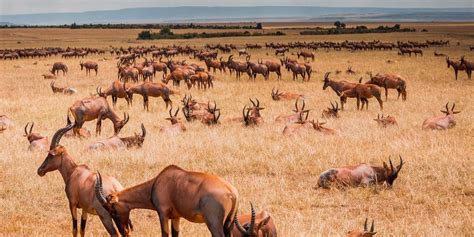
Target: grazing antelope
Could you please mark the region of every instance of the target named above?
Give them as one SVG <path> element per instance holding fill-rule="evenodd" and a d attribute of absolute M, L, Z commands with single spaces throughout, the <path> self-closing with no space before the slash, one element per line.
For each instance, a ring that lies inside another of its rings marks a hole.
<path fill-rule="evenodd" d="M 251 214 L 249 215 L 247 214 L 235 216 L 234 222 L 236 228 L 232 228 L 232 236 L 235 237 L 277 237 L 277 232 L 276 227 L 270 215 L 266 211 L 262 211 L 257 214 L 251 202 Z"/>
<path fill-rule="evenodd" d="M 474 69 L 474 62 L 465 60 L 464 57 L 465 56 L 462 56 L 460 61 L 462 66 L 465 68 L 468 78 L 469 79 L 471 79 L 472 72 Z"/>
<path fill-rule="evenodd" d="M 383 167 L 369 165 L 365 163 L 360 164 L 356 166 L 348 166 L 340 168 L 332 168 L 327 170 L 320 174 L 318 182 L 318 186 L 324 188 L 330 188 L 330 186 L 334 184 L 338 187 L 357 186 L 367 186 L 377 184 L 381 184 L 386 183 L 388 187 L 391 187 L 398 176 L 398 174 L 402 167 L 403 163 L 402 157 L 400 155 L 400 164 L 395 168 L 392 163 L 391 159 L 389 158 L 390 167 L 389 168 L 385 162 L 383 162 Z"/>
<path fill-rule="evenodd" d="M 381 96 L 380 87 L 376 85 L 370 84 L 357 84 L 356 86 L 350 89 L 345 90 L 342 92 L 337 94 L 340 96 L 341 103 L 341 107 L 343 110 L 343 104 L 347 102 L 347 97 L 354 98 L 358 99 L 357 100 L 357 110 L 359 110 L 360 104 L 361 99 L 362 101 L 362 105 L 361 110 L 362 110 L 364 106 L 364 102 L 366 104 L 366 108 L 368 111 L 368 99 L 374 97 L 376 98 L 379 103 L 380 107 L 380 110 L 383 110 L 383 102 L 381 98 Z"/>
<path fill-rule="evenodd" d="M 33 133 L 32 131 L 34 126 L 34 122 L 32 122 L 28 133 L 28 127 L 29 123 L 28 122 L 24 128 L 25 135 L 24 133 L 24 135 L 28 140 L 30 144 L 28 148 L 29 151 L 47 151 L 49 145 L 49 141 L 48 137 L 40 135 L 39 133 Z"/>
<path fill-rule="evenodd" d="M 278 88 L 275 92 L 275 88 L 273 88 L 272 91 L 272 99 L 276 101 L 283 100 L 303 99 L 304 101 L 304 95 L 296 93 L 288 92 L 280 92 Z"/>
<path fill-rule="evenodd" d="M 169 221 L 171 221 L 171 230 L 172 236 L 178 236 L 180 231 L 179 224 L 181 217 L 193 223 L 206 223 L 208 229 L 213 237 L 230 237 L 234 219 L 238 206 L 238 192 L 231 184 L 219 177 L 204 173 L 188 171 L 174 165 L 170 165 L 161 171 L 156 177 L 137 185 L 119 192 L 114 192 L 106 196 L 103 191 L 102 176 L 98 173 L 95 188 L 96 197 L 105 209 L 117 220 L 116 224 L 122 236 L 128 236 L 130 231 L 129 224 L 130 211 L 134 209 L 143 209 L 154 210 L 158 212 L 161 228 L 161 235 L 165 237 L 169 236 L 170 232 Z"/>
<path fill-rule="evenodd" d="M 59 71 L 62 71 L 63 72 L 63 76 L 67 74 L 68 70 L 68 68 L 64 63 L 60 62 L 55 62 L 53 65 L 52 69 L 49 71 L 54 75 L 56 75 L 57 72 L 59 76 Z"/>
<path fill-rule="evenodd" d="M 40 76 L 44 76 L 42 77 L 46 80 L 47 79 L 56 79 L 56 76 L 53 74 L 46 74 L 44 73 Z"/>
<path fill-rule="evenodd" d="M 160 128 L 160 132 L 176 133 L 185 132 L 186 130 L 186 128 L 184 124 L 180 121 L 181 119 L 177 117 L 179 110 L 179 106 L 178 108 L 174 114 L 173 116 L 172 112 L 172 108 L 170 108 L 169 113 L 170 117 L 165 119 L 171 121 L 171 125 L 166 127 L 162 127 Z"/>
<path fill-rule="evenodd" d="M 245 105 L 242 111 L 243 117 L 243 121 L 245 126 L 256 126 L 260 125 L 264 123 L 264 121 L 260 113 L 260 111 L 264 109 L 265 108 L 260 107 L 260 103 L 258 99 L 256 97 L 256 102 L 254 102 L 251 98 L 250 100 L 253 106 L 253 107 L 248 108 Z M 248 110 L 247 111 L 247 112 L 244 111 Z"/>
<path fill-rule="evenodd" d="M 126 101 L 128 106 L 130 106 L 132 101 L 130 99 L 127 95 L 127 91 L 131 86 L 127 84 L 124 81 L 123 83 L 118 80 L 115 80 L 106 90 L 102 92 L 101 86 L 96 89 L 99 96 L 106 98 L 107 96 L 111 95 L 112 99 L 113 106 L 115 109 L 118 98 L 124 98 Z"/>
<path fill-rule="evenodd" d="M 384 117 L 383 113 L 381 117 L 380 118 L 380 114 L 378 114 L 377 118 L 373 120 L 377 122 L 377 124 L 384 128 L 389 126 L 398 125 L 397 121 L 396 121 L 395 117 L 389 115 L 385 117 Z"/>
<path fill-rule="evenodd" d="M 81 72 L 85 67 L 86 71 L 86 75 L 90 75 L 90 71 L 94 69 L 96 76 L 98 72 L 98 64 L 96 62 L 88 61 L 84 63 L 82 61 L 80 62 Z"/>
<path fill-rule="evenodd" d="M 370 231 L 367 227 L 367 217 L 364 224 L 364 230 L 362 231 L 357 230 L 349 231 L 348 230 L 347 237 L 370 237 L 374 236 L 377 232 L 374 231 L 374 221 L 373 219 L 370 229 Z"/>
<path fill-rule="evenodd" d="M 396 89 L 398 93 L 397 101 L 402 95 L 402 100 L 405 101 L 406 99 L 407 94 L 406 89 L 406 83 L 404 79 L 399 75 L 393 74 L 381 74 L 377 73 L 374 77 L 371 72 L 369 73 L 370 77 L 370 80 L 365 83 L 368 84 L 372 84 L 376 85 L 385 89 L 386 101 L 388 100 L 388 89 Z"/>
<path fill-rule="evenodd" d="M 62 93 L 67 95 L 71 95 L 77 93 L 77 90 L 71 87 L 61 87 L 55 86 L 55 80 L 53 80 L 50 84 L 51 90 L 52 88 L 53 93 Z"/>
<path fill-rule="evenodd" d="M 450 110 L 449 108 L 448 110 L 448 105 L 449 103 L 450 102 L 446 103 L 446 110 L 442 110 L 440 111 L 446 114 L 443 116 L 438 116 L 426 119 L 423 123 L 422 128 L 425 129 L 440 130 L 444 130 L 452 128 L 456 125 L 456 120 L 455 122 L 454 114 L 460 113 L 462 111 L 454 111 L 455 106 L 455 102 Z"/>
<path fill-rule="evenodd" d="M 321 117 L 325 119 L 330 118 L 339 118 L 339 114 L 338 111 L 340 111 L 339 107 L 337 102 L 335 102 L 336 106 L 331 102 L 330 101 L 331 107 L 327 107 L 327 109 L 323 110 L 322 113 Z"/>
<path fill-rule="evenodd" d="M 308 110 L 304 110 L 305 106 L 305 100 L 303 100 L 302 106 L 300 109 L 298 106 L 298 99 L 296 99 L 295 102 L 295 109 L 291 111 L 295 112 L 294 113 L 290 115 L 280 115 L 276 117 L 275 122 L 278 122 L 291 123 L 299 121 L 301 116 L 301 113 L 307 113 L 310 111 Z"/>
<path fill-rule="evenodd" d="M 458 77 L 458 71 L 462 71 L 466 70 L 466 66 L 460 61 L 454 61 L 449 59 L 449 57 L 446 57 L 447 66 L 449 69 L 451 65 L 452 66 L 455 74 L 455 78 L 457 81 Z"/>
<path fill-rule="evenodd" d="M 142 135 L 135 133 L 135 135 L 134 136 L 124 137 L 122 138 L 115 135 L 109 138 L 102 140 L 97 141 L 91 144 L 87 147 L 87 150 L 109 150 L 122 149 L 126 149 L 135 148 L 133 147 L 141 148 L 143 144 L 146 135 L 146 131 L 144 126 L 145 125 L 141 124 Z"/>
<path fill-rule="evenodd" d="M 73 233 L 73 237 L 77 237 L 77 208 L 82 209 L 80 232 L 81 237 L 85 235 L 85 230 L 88 214 L 98 215 L 103 225 L 111 236 L 118 236 L 113 223 L 113 219 L 109 213 L 102 206 L 95 196 L 94 184 L 96 178 L 95 173 L 90 170 L 87 165 L 77 165 L 72 156 L 70 156 L 65 147 L 59 144 L 62 136 L 68 131 L 72 129 L 75 125 L 71 124 L 58 130 L 53 136 L 47 156 L 37 171 L 37 174 L 42 177 L 49 172 L 57 170 L 60 172 L 65 184 L 65 191 L 68 199 L 70 212 L 72 217 Z M 109 176 L 105 176 L 100 180 L 104 183 L 101 186 L 101 191 L 107 195 L 111 193 L 121 191 L 124 187 L 114 178 Z M 127 223 L 131 225 L 131 221 Z"/>
<path fill-rule="evenodd" d="M 129 116 L 124 112 L 124 118 L 122 121 L 119 117 L 112 109 L 109 105 L 107 101 L 104 97 L 97 97 L 95 98 L 88 98 L 76 101 L 69 109 L 75 120 L 74 134 L 77 135 L 79 134 L 79 129 L 83 127 L 84 122 L 91 121 L 97 119 L 96 131 L 96 135 L 100 135 L 101 129 L 102 120 L 110 119 L 114 125 L 114 134 L 117 135 L 120 131 L 126 124 L 129 120 Z"/>
<path fill-rule="evenodd" d="M 172 92 L 165 84 L 161 83 L 147 82 L 143 82 L 143 83 L 139 85 L 131 86 L 128 88 L 124 88 L 127 93 L 127 96 L 129 99 L 131 103 L 133 99 L 133 94 L 139 94 L 143 96 L 143 106 L 148 112 L 149 110 L 149 97 L 162 97 L 165 103 L 167 109 L 169 105 L 172 105 L 172 102 L 170 98 L 170 95 Z"/>

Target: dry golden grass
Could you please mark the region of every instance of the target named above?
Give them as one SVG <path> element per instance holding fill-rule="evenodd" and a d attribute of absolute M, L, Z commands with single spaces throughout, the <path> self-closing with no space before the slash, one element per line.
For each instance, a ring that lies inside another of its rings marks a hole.
<path fill-rule="evenodd" d="M 454 81 L 453 69 L 447 69 L 444 58 L 434 58 L 432 49 L 425 50 L 424 57 L 400 57 L 395 51 L 379 52 L 333 52 L 316 51 L 316 59 L 312 64 L 316 72 L 309 83 L 293 82 L 289 73 L 284 72 L 282 81 L 276 81 L 273 74 L 270 81 L 264 81 L 260 77 L 254 84 L 244 77 L 240 82 L 227 75 L 218 73 L 214 89 L 205 91 L 191 90 L 193 97 L 202 100 L 215 99 L 222 110 L 222 125 L 210 128 L 198 123 L 186 124 L 188 132 L 173 137 L 158 133 L 160 127 L 169 124 L 164 119 L 168 114 L 161 99 L 151 99 L 151 112 L 143 112 L 140 97 L 135 97 L 134 106 L 128 110 L 124 100 L 119 100 L 117 112 L 130 112 L 130 123 L 120 132 L 123 137 L 139 130 L 139 124 L 144 123 L 149 133 L 142 150 L 88 153 L 84 151 L 86 145 L 100 138 L 94 137 L 85 140 L 63 139 L 61 143 L 65 145 L 78 164 L 88 164 L 90 168 L 115 177 L 126 187 L 133 185 L 151 178 L 169 164 L 175 164 L 187 169 L 206 172 L 222 176 L 240 190 L 240 212 L 249 212 L 249 200 L 259 209 L 267 209 L 274 217 L 280 236 L 342 236 L 350 229 L 360 229 L 365 218 L 374 219 L 379 236 L 473 236 L 474 192 L 473 176 L 474 126 L 474 81 L 467 80 L 465 73 L 461 73 L 458 81 Z M 68 236 L 71 232 L 71 221 L 63 181 L 58 172 L 48 173 L 43 179 L 36 174 L 36 170 L 46 156 L 45 152 L 27 152 L 28 142 L 23 136 L 23 127 L 29 120 L 36 123 L 35 131 L 50 137 L 60 127 L 64 125 L 67 109 L 75 100 L 83 98 L 94 92 L 97 85 L 105 87 L 116 78 L 115 60 L 99 61 L 99 75 L 88 78 L 78 65 L 79 59 L 62 60 L 59 56 L 45 59 L 27 59 L 15 61 L 1 61 L 0 114 L 5 114 L 15 120 L 16 126 L 0 135 L 0 236 Z M 399 127 L 380 129 L 373 120 L 379 111 L 375 100 L 371 99 L 368 111 L 355 111 L 355 100 L 350 100 L 340 119 L 327 121 L 327 126 L 339 130 L 336 136 L 326 136 L 316 133 L 309 133 L 289 139 L 281 135 L 284 125 L 273 122 L 276 115 L 289 113 L 294 102 L 273 102 L 270 96 L 271 89 L 275 87 L 304 94 L 307 98 L 307 107 L 312 109 L 311 118 L 319 119 L 321 110 L 338 98 L 332 90 L 323 91 L 321 79 L 325 71 L 344 70 L 351 64 L 358 75 L 333 75 L 334 80 L 345 78 L 355 81 L 367 71 L 397 73 L 406 78 L 408 85 L 408 101 L 396 101 L 396 92 L 391 90 L 383 112 L 398 118 Z M 301 37 L 293 33 L 284 37 L 232 38 L 183 41 L 165 41 L 141 42 L 134 40 L 137 30 L 58 30 L 54 29 L 12 30 L 0 30 L 0 48 L 54 46 L 83 46 L 105 48 L 109 46 L 186 44 L 199 45 L 210 43 L 284 42 L 299 40 L 369 40 L 378 39 L 388 41 L 404 40 L 449 39 L 452 43 L 450 47 L 435 49 L 456 58 L 464 54 L 468 59 L 474 60 L 474 53 L 466 51 L 467 45 L 474 45 L 473 25 L 466 24 L 461 27 L 451 24 L 432 25 L 433 33 L 381 34 Z M 358 164 L 364 162 L 376 165 L 400 153 L 407 162 L 392 190 L 365 188 L 354 188 L 343 191 L 315 189 L 319 174 L 327 168 Z M 463 113 L 457 114 L 457 126 L 449 131 L 421 131 L 421 124 L 425 118 L 439 114 L 447 101 L 454 102 Z M 262 112 L 266 123 L 259 128 L 245 128 L 240 124 L 224 122 L 226 118 L 240 116 L 240 111 L 250 98 L 258 97 L 265 108 Z M 80 93 L 74 96 L 53 95 L 49 87 L 49 81 L 39 77 L 56 61 L 64 61 L 70 68 L 69 76 L 58 78 L 57 84 L 74 86 Z M 156 212 L 136 210 L 132 212 L 136 236 L 157 236 L 160 232 Z M 209 236 L 204 224 L 194 224 L 182 220 L 182 236 Z M 90 216 L 86 231 L 88 236 L 106 236 L 106 231 L 96 216 Z M 273 50 L 251 50 L 253 58 L 273 58 Z M 104 121 L 102 139 L 113 134 L 110 121 Z M 85 124 L 91 130 L 95 130 L 95 122 Z M 97 61 L 105 56 L 93 56 L 88 58 Z M 178 104 L 181 97 L 172 97 L 174 104 Z M 183 87 L 178 90 L 183 94 L 189 92 Z M 396 60 L 394 64 L 385 63 L 387 59 Z"/>

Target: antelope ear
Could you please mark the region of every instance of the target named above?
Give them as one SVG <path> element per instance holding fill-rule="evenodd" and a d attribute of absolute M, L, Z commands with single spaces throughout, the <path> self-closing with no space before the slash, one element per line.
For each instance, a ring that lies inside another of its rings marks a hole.
<path fill-rule="evenodd" d="M 111 194 L 107 196 L 107 202 L 111 204 L 118 203 L 119 201 L 119 200 L 118 196 L 114 194 Z"/>
<path fill-rule="evenodd" d="M 388 166 L 385 161 L 384 163 L 383 161 L 383 166 L 385 170 L 389 170 Z"/>
<path fill-rule="evenodd" d="M 256 229 L 260 229 L 262 228 L 266 225 L 267 225 L 270 219 L 270 216 L 267 216 L 267 217 L 260 221 L 261 222 L 257 224 L 258 228 Z"/>
<path fill-rule="evenodd" d="M 453 111 L 453 114 L 457 114 L 461 112 L 462 111 Z"/>
<path fill-rule="evenodd" d="M 439 110 L 443 113 L 448 114 L 448 112 L 443 110 Z"/>

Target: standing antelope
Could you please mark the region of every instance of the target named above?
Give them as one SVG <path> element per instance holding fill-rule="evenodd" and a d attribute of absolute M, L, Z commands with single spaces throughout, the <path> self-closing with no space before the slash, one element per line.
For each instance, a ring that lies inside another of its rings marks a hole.
<path fill-rule="evenodd" d="M 405 101 L 406 99 L 407 94 L 406 89 L 406 83 L 404 79 L 399 75 L 393 74 L 381 74 L 377 73 L 374 77 L 371 72 L 370 75 L 370 80 L 365 83 L 368 84 L 372 84 L 376 85 L 385 89 L 386 101 L 388 100 L 388 89 L 396 89 L 398 93 L 397 101 L 402 95 L 402 100 Z"/>
<path fill-rule="evenodd" d="M 186 131 L 186 128 L 184 124 L 180 121 L 181 119 L 177 117 L 179 110 L 179 106 L 178 108 L 174 114 L 173 116 L 172 112 L 172 108 L 170 108 L 169 113 L 170 117 L 165 119 L 171 121 L 171 125 L 169 126 L 160 128 L 160 132 L 177 133 L 183 132 Z"/>
<path fill-rule="evenodd" d="M 323 86 L 323 90 L 324 90 L 328 87 L 332 87 L 331 88 L 339 97 L 341 92 L 349 89 L 353 88 L 359 84 L 351 82 L 344 80 L 338 81 L 334 81 L 328 78 L 331 72 L 327 72 L 324 77 L 323 82 L 324 82 Z M 344 110 L 344 102 L 342 101 L 342 97 L 340 98 L 341 102 L 341 110 Z M 366 98 L 361 98 L 362 102 L 365 103 L 368 101 Z"/>
<path fill-rule="evenodd" d="M 343 104 L 346 103 L 348 97 L 357 99 L 357 108 L 359 111 L 360 103 L 361 99 L 362 101 L 362 105 L 361 110 L 362 110 L 364 106 L 364 102 L 366 104 L 366 108 L 368 111 L 368 99 L 374 97 L 376 98 L 379 103 L 380 107 L 380 110 L 383 110 L 383 102 L 381 98 L 381 94 L 380 89 L 381 88 L 376 85 L 370 84 L 358 84 L 353 88 L 345 90 L 339 94 L 341 102 L 341 106 L 343 109 Z"/>
<path fill-rule="evenodd" d="M 250 61 L 250 56 L 247 56 L 247 68 L 250 69 L 254 80 L 255 81 L 257 74 L 261 74 L 264 78 L 266 80 L 270 79 L 269 78 L 269 70 L 267 66 L 268 65 L 263 64 L 263 62 L 261 61 L 256 62 L 258 63 L 254 63 Z"/>
<path fill-rule="evenodd" d="M 85 235 L 85 230 L 88 214 L 98 215 L 103 225 L 111 236 L 118 236 L 113 224 L 113 220 L 110 214 L 102 206 L 95 196 L 94 184 L 96 178 L 95 173 L 90 170 L 87 165 L 77 165 L 72 156 L 70 156 L 65 147 L 59 144 L 62 136 L 68 131 L 72 129 L 75 125 L 71 124 L 58 130 L 53 136 L 47 157 L 45 159 L 36 172 L 41 178 L 47 173 L 53 171 L 58 170 L 63 178 L 66 187 L 65 191 L 68 199 L 70 212 L 72 217 L 73 237 L 77 237 L 77 220 L 78 216 L 77 211 L 78 208 L 82 209 L 80 232 L 81 237 Z M 106 194 L 120 191 L 124 188 L 115 178 L 108 176 L 104 176 L 101 187 L 101 191 Z M 131 221 L 127 223 L 131 225 Z"/>
<path fill-rule="evenodd" d="M 114 125 L 114 133 L 116 136 L 129 120 L 129 116 L 124 112 L 124 118 L 122 121 L 119 117 L 112 109 L 109 105 L 107 101 L 104 97 L 97 97 L 95 98 L 88 98 L 76 101 L 69 109 L 75 120 L 74 134 L 79 135 L 79 129 L 83 127 L 84 122 L 91 121 L 97 119 L 96 131 L 96 135 L 100 135 L 101 129 L 102 120 L 110 119 Z"/>
<path fill-rule="evenodd" d="M 61 71 L 63 72 L 63 76 L 67 74 L 68 70 L 68 68 L 64 63 L 60 62 L 55 62 L 53 65 L 52 69 L 49 71 L 54 75 L 56 75 L 56 72 L 58 76 L 59 75 L 59 71 Z"/>
<path fill-rule="evenodd" d="M 32 131 L 34 126 L 34 122 L 32 122 L 32 123 L 29 130 L 29 133 L 27 129 L 29 124 L 28 122 L 24 128 L 25 135 L 24 133 L 25 138 L 26 137 L 30 144 L 28 148 L 29 151 L 47 151 L 49 145 L 49 141 L 48 137 L 40 135 L 39 133 L 33 133 Z"/>
<path fill-rule="evenodd" d="M 132 105 L 131 104 L 131 100 L 127 95 L 127 91 L 131 86 L 127 84 L 124 81 L 123 83 L 118 80 L 115 80 L 106 90 L 102 92 L 101 87 L 98 87 L 97 90 L 98 95 L 105 98 L 111 94 L 113 106 L 115 109 L 118 98 L 124 98 L 126 101 L 128 106 Z"/>
<path fill-rule="evenodd" d="M 458 71 L 462 71 L 466 70 L 466 66 L 460 61 L 454 61 L 449 59 L 449 57 L 446 57 L 446 59 L 448 70 L 452 65 L 455 74 L 455 78 L 457 81 L 458 77 Z"/>
<path fill-rule="evenodd" d="M 96 76 L 98 72 L 98 64 L 96 62 L 88 61 L 87 60 L 84 64 L 82 61 L 80 62 L 81 72 L 85 67 L 86 71 L 86 75 L 90 75 L 90 71 L 94 69 Z"/>
<path fill-rule="evenodd" d="M 339 107 L 337 102 L 335 102 L 336 106 L 331 102 L 330 101 L 331 107 L 327 107 L 327 109 L 323 110 L 322 113 L 321 117 L 325 119 L 330 118 L 339 118 L 339 114 L 338 111 L 340 111 Z"/>
<path fill-rule="evenodd" d="M 251 202 L 251 214 L 249 215 L 247 214 L 235 216 L 234 222 L 236 228 L 232 228 L 232 236 L 235 237 L 277 237 L 277 232 L 276 227 L 270 215 L 266 211 L 262 211 L 258 213 L 255 213 L 255 210 Z"/>
<path fill-rule="evenodd" d="M 397 121 L 396 121 L 395 117 L 389 115 L 389 116 L 384 117 L 383 113 L 382 115 L 381 118 L 379 113 L 376 119 L 373 120 L 377 122 L 377 124 L 385 128 L 386 127 L 396 125 L 398 125 Z"/>
<path fill-rule="evenodd" d="M 318 182 L 318 186 L 324 188 L 330 188 L 331 185 L 334 184 L 339 187 L 356 186 L 369 186 L 369 185 L 386 183 L 388 187 L 391 187 L 398 176 L 398 174 L 402 167 L 403 163 L 402 157 L 400 155 L 400 164 L 395 168 L 392 163 L 391 159 L 389 158 L 390 167 L 389 168 L 385 162 L 383 162 L 383 167 L 369 165 L 365 163 L 360 164 L 356 166 L 348 166 L 340 168 L 332 168 L 327 170 L 320 174 Z"/>
<path fill-rule="evenodd" d="M 465 68 L 468 78 L 471 79 L 472 72 L 474 69 L 474 62 L 465 60 L 464 57 L 465 56 L 462 56 L 460 61 L 462 66 Z"/>
<path fill-rule="evenodd" d="M 135 135 L 134 136 L 124 137 L 122 138 L 115 135 L 109 138 L 102 140 L 97 141 L 91 144 L 87 147 L 87 150 L 107 150 L 124 149 L 135 148 L 133 147 L 141 148 L 143 144 L 146 135 L 146 131 L 144 126 L 145 125 L 141 124 L 142 135 L 135 133 Z"/>
<path fill-rule="evenodd" d="M 347 237 L 370 237 L 374 236 L 377 232 L 374 231 L 374 222 L 373 220 L 371 226 L 370 231 L 367 227 L 367 217 L 364 224 L 364 230 L 362 231 L 357 230 L 349 231 L 348 230 Z"/>
<path fill-rule="evenodd" d="M 423 123 L 422 127 L 423 129 L 440 130 L 444 130 L 452 128 L 456 125 L 456 120 L 455 122 L 454 114 L 460 113 L 462 111 L 454 111 L 455 106 L 454 102 L 453 105 L 451 109 L 448 109 L 448 103 L 446 103 L 446 110 L 444 111 L 442 110 L 440 111 L 446 114 L 443 116 L 438 116 L 426 119 Z"/>
<path fill-rule="evenodd" d="M 170 104 L 172 106 L 172 102 L 170 98 L 171 91 L 165 84 L 161 83 L 147 82 L 143 82 L 142 84 L 129 87 L 130 88 L 125 88 L 126 93 L 127 91 L 127 96 L 129 99 L 131 103 L 133 99 L 133 94 L 139 94 L 143 96 L 143 106 L 148 112 L 149 110 L 149 97 L 162 97 L 166 105 L 166 110 Z"/>
<path fill-rule="evenodd" d="M 275 92 L 275 88 L 273 88 L 272 91 L 271 95 L 273 100 L 277 101 L 282 100 L 291 100 L 296 99 L 296 100 L 305 98 L 304 95 L 296 93 L 288 92 L 280 92 L 278 88 Z"/>
<path fill-rule="evenodd" d="M 238 208 L 238 192 L 231 184 L 219 177 L 204 173 L 188 171 L 174 165 L 171 165 L 162 170 L 156 177 L 137 185 L 119 192 L 114 192 L 106 196 L 103 191 L 102 177 L 99 172 L 96 183 L 96 196 L 104 208 L 117 220 L 116 224 L 122 236 L 128 236 L 130 231 L 129 224 L 130 211 L 134 209 L 143 209 L 154 210 L 158 212 L 161 228 L 161 233 L 163 237 L 169 236 L 170 232 L 169 221 L 171 221 L 171 230 L 172 236 L 178 236 L 180 231 L 179 224 L 181 217 L 193 223 L 205 223 L 213 237 L 230 237 L 234 218 Z"/>
<path fill-rule="evenodd" d="M 298 59 L 301 57 L 305 58 L 303 59 L 306 60 L 307 58 L 311 58 L 313 62 L 315 59 L 315 55 L 311 52 L 301 51 L 297 53 Z"/>

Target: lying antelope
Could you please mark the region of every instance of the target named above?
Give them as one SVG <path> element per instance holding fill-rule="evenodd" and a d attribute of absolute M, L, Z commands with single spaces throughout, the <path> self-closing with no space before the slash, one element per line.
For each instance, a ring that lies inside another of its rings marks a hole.
<path fill-rule="evenodd" d="M 439 130 L 443 130 L 453 128 L 456 124 L 455 117 L 454 119 L 454 114 L 460 113 L 462 111 L 454 111 L 455 106 L 454 102 L 453 105 L 451 109 L 449 111 L 448 106 L 449 102 L 447 103 L 446 104 L 446 110 L 442 110 L 440 111 L 446 114 L 443 116 L 438 116 L 426 119 L 423 123 L 422 128 L 424 129 Z"/>
<path fill-rule="evenodd" d="M 94 98 L 88 98 L 76 101 L 69 109 L 75 120 L 74 134 L 78 135 L 80 129 L 86 121 L 91 121 L 97 119 L 96 131 L 96 135 L 100 135 L 101 129 L 102 120 L 110 119 L 114 125 L 114 134 L 117 135 L 120 131 L 126 124 L 129 120 L 129 116 L 124 112 L 124 118 L 121 120 L 119 116 L 115 113 L 109 105 L 107 101 L 104 97 L 96 97 Z"/>
<path fill-rule="evenodd" d="M 305 100 L 303 100 L 302 106 L 300 109 L 298 106 L 298 98 L 295 102 L 295 109 L 291 111 L 295 112 L 294 113 L 290 115 L 280 115 L 276 117 L 275 122 L 280 122 L 291 123 L 299 121 L 300 117 L 302 112 L 305 113 L 309 112 L 309 110 L 304 110 L 305 106 Z"/>
<path fill-rule="evenodd" d="M 365 163 L 360 164 L 356 166 L 348 166 L 340 168 L 332 168 L 327 170 L 320 174 L 318 182 L 318 186 L 324 188 L 330 188 L 334 183 L 337 187 L 358 186 L 367 186 L 377 184 L 381 184 L 386 183 L 387 187 L 391 187 L 398 176 L 398 174 L 402 167 L 403 163 L 402 157 L 400 155 L 400 164 L 396 167 L 394 167 L 390 158 L 389 159 L 390 166 L 389 168 L 385 162 L 383 162 L 383 167 L 369 165 Z"/>
<path fill-rule="evenodd" d="M 214 102 L 214 105 L 211 109 L 210 102 L 208 102 L 207 114 L 206 114 L 201 118 L 201 122 L 207 125 L 214 125 L 219 123 L 220 113 L 220 109 L 217 108 L 216 102 Z"/>
<path fill-rule="evenodd" d="M 246 214 L 237 216 L 235 216 L 234 223 L 236 227 L 232 229 L 232 236 L 235 237 L 277 237 L 277 232 L 276 227 L 270 215 L 266 211 L 262 211 L 256 214 L 251 202 L 251 215 Z"/>
<path fill-rule="evenodd" d="M 380 118 L 380 114 L 378 114 L 377 118 L 373 120 L 377 122 L 377 124 L 384 128 L 389 126 L 398 125 L 397 121 L 396 121 L 395 117 L 389 115 L 385 117 L 384 117 L 383 113 L 381 117 Z"/>
<path fill-rule="evenodd" d="M 68 95 L 76 94 L 77 92 L 77 90 L 71 87 L 61 87 L 55 86 L 55 80 L 50 83 L 51 90 L 52 88 L 53 93 L 62 93 Z"/>
<path fill-rule="evenodd" d="M 87 165 L 77 165 L 72 156 L 70 156 L 65 147 L 59 144 L 61 138 L 65 133 L 73 128 L 75 124 L 71 124 L 58 130 L 53 136 L 47 157 L 45 159 L 37 171 L 37 174 L 42 177 L 49 172 L 57 170 L 60 172 L 65 184 L 65 191 L 68 199 L 70 212 L 72 217 L 73 233 L 73 237 L 77 237 L 77 208 L 82 209 L 80 232 L 81 236 L 84 236 L 88 214 L 98 215 L 103 225 L 111 236 L 118 236 L 113 224 L 112 216 L 101 205 L 96 199 L 94 189 L 95 173 L 90 170 Z M 124 188 L 114 177 L 104 176 L 101 187 L 101 191 L 107 195 L 111 193 L 120 191 Z M 126 224 L 132 224 L 130 222 Z"/>
<path fill-rule="evenodd" d="M 178 108 L 174 114 L 173 116 L 172 112 L 172 108 L 170 108 L 169 113 L 170 117 L 165 119 L 168 120 L 172 123 L 171 124 L 170 126 L 162 127 L 160 128 L 160 132 L 167 132 L 174 133 L 178 133 L 186 131 L 186 128 L 184 124 L 180 121 L 181 119 L 177 117 L 179 110 L 179 106 Z"/>
<path fill-rule="evenodd" d="M 322 133 L 328 135 L 332 135 L 336 133 L 336 130 L 329 128 L 323 127 L 323 125 L 327 122 L 319 122 L 317 119 L 316 123 L 314 120 L 308 121 L 309 110 L 302 112 L 299 113 L 299 120 L 296 122 L 289 124 L 286 125 L 283 131 L 283 135 L 288 136 L 290 136 L 298 134 L 302 132 L 303 131 L 314 130 Z M 304 113 L 306 113 L 306 115 L 304 119 L 303 118 Z"/>
<path fill-rule="evenodd" d="M 112 215 L 119 230 L 122 236 L 129 236 L 130 230 L 129 223 L 130 211 L 134 209 L 143 209 L 154 210 L 158 212 L 161 228 L 161 233 L 163 237 L 169 236 L 170 232 L 169 221 L 171 221 L 171 230 L 172 236 L 178 236 L 180 231 L 179 224 L 181 217 L 193 223 L 205 223 L 212 236 L 219 237 L 230 236 L 234 218 L 238 207 L 238 192 L 231 184 L 219 177 L 204 173 L 188 171 L 173 165 L 171 165 L 162 170 L 156 177 L 137 185 L 119 192 L 114 192 L 106 196 L 103 191 L 102 176 L 98 174 L 95 186 L 96 196 L 100 203 Z"/>
<path fill-rule="evenodd" d="M 135 148 L 133 147 L 141 148 L 143 144 L 146 134 L 146 130 L 143 124 L 141 124 L 142 135 L 135 133 L 135 135 L 134 136 L 124 137 L 123 138 L 116 135 L 106 139 L 97 141 L 91 144 L 87 147 L 87 150 L 107 150 L 126 149 Z"/>
<path fill-rule="evenodd" d="M 242 111 L 243 117 L 243 121 L 245 126 L 256 126 L 260 125 L 264 123 L 264 121 L 260 113 L 260 111 L 264 109 L 265 108 L 260 107 L 260 103 L 258 99 L 257 98 L 255 103 L 251 98 L 250 100 L 253 105 L 253 107 L 246 108 L 248 107 L 246 106 L 245 105 Z"/>
<path fill-rule="evenodd" d="M 335 102 L 336 106 L 331 102 L 330 101 L 331 107 L 328 107 L 322 111 L 322 118 L 326 119 L 329 118 L 339 118 L 339 114 L 338 111 L 340 111 L 339 107 L 337 102 Z"/>
<path fill-rule="evenodd" d="M 364 230 L 362 231 L 356 230 L 350 231 L 347 233 L 347 237 L 370 237 L 374 236 L 377 232 L 374 231 L 374 219 L 372 222 L 370 230 L 367 227 L 367 217 L 364 224 Z"/>
<path fill-rule="evenodd" d="M 40 135 L 39 133 L 33 133 L 34 122 L 33 121 L 28 132 L 28 127 L 29 123 L 28 122 L 24 128 L 25 135 L 24 133 L 25 138 L 26 137 L 30 144 L 28 148 L 29 151 L 47 151 L 49 145 L 49 141 L 48 137 Z"/>
<path fill-rule="evenodd" d="M 3 127 L 7 129 L 13 127 L 14 125 L 14 124 L 13 120 L 12 120 L 5 115 L 0 115 L 0 127 Z"/>
<path fill-rule="evenodd" d="M 280 92 L 277 88 L 275 92 L 275 88 L 273 88 L 272 91 L 272 99 L 277 101 L 281 100 L 285 100 L 302 99 L 304 100 L 304 95 L 296 93 L 288 92 Z"/>

